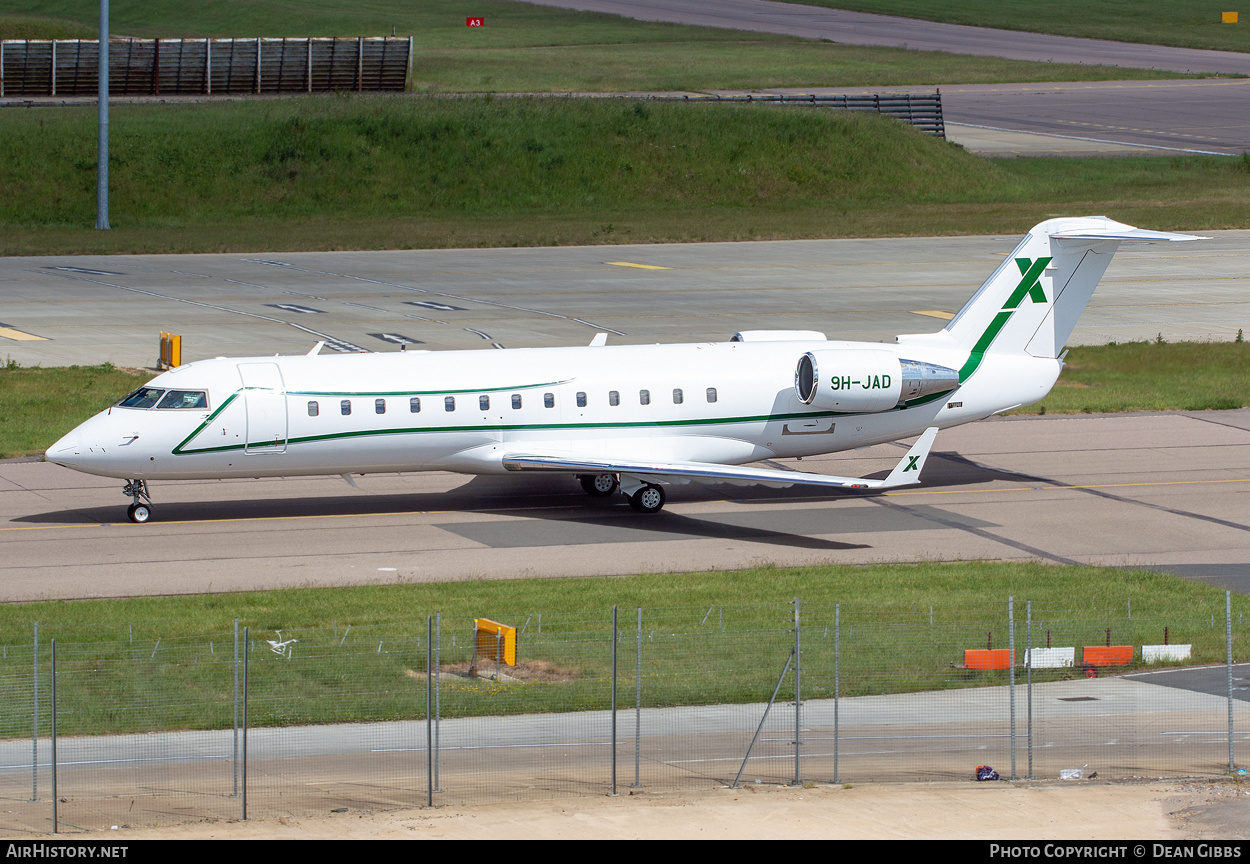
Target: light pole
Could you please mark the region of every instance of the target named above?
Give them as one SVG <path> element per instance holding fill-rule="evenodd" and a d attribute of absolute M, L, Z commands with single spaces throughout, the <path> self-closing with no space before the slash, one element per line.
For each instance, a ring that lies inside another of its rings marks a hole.
<path fill-rule="evenodd" d="M 108 111 L 109 89 L 109 49 L 108 0 L 100 0 L 100 25 L 98 59 L 99 70 L 98 79 L 98 161 L 97 184 L 97 211 L 96 228 L 101 231 L 110 229 L 108 217 Z"/>

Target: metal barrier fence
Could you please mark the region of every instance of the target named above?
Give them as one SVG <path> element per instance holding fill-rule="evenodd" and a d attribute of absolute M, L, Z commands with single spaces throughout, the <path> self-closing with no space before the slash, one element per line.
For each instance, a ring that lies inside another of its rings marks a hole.
<path fill-rule="evenodd" d="M 929 94 L 910 94 L 812 95 L 776 95 L 647 97 L 661 101 L 734 102 L 754 104 L 776 104 L 789 106 L 875 112 L 902 120 L 929 134 L 945 139 L 944 119 L 940 91 Z"/>
<path fill-rule="evenodd" d="M 110 39 L 109 59 L 109 93 L 115 96 L 325 92 L 336 91 L 403 91 L 408 81 L 412 51 L 412 37 L 335 37 L 319 38 Z M 1 40 L 0 45 L 0 97 L 95 96 L 98 90 L 99 40 Z"/>
<path fill-rule="evenodd" d="M 992 608 L 944 609 L 916 605 L 886 609 L 804 603 L 616 610 L 518 617 L 518 656 L 512 667 L 495 660 L 468 620 L 442 620 L 258 632 L 248 628 L 196 637 L 135 636 L 123 626 L 115 639 L 67 645 L 34 630 L 30 644 L 4 646 L 0 666 L 0 823 L 9 835 L 361 809 L 374 810 L 511 799 L 732 785 L 972 779 L 978 766 L 990 765 L 1004 778 L 1055 778 L 1078 769 L 1088 778 L 1181 777 L 1225 774 L 1245 757 L 1250 721 L 1246 668 L 1246 626 L 1226 603 L 1182 618 L 1095 614 L 1059 606 L 1009 602 Z M 1182 659 L 1156 666 L 1142 660 L 1164 645 Z"/>

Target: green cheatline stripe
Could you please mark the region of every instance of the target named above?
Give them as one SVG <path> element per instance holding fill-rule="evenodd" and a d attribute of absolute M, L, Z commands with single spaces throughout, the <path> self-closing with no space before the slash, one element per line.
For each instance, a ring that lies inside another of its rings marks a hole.
<path fill-rule="evenodd" d="M 839 412 L 835 411 L 757 415 L 737 417 L 682 420 L 591 423 L 469 425 L 442 427 L 418 427 L 371 429 L 285 439 L 277 442 L 266 441 L 185 450 L 186 445 L 198 435 L 239 395 L 237 391 L 224 401 L 222 405 L 171 451 L 172 455 L 190 455 L 241 450 L 251 446 L 261 447 L 373 436 L 476 431 L 533 431 L 622 428 L 663 428 L 743 423 L 858 416 L 864 412 Z M 902 410 L 927 404 L 943 398 L 947 393 L 938 393 L 912 400 L 889 410 Z"/>
<path fill-rule="evenodd" d="M 984 356 L 985 352 L 1012 315 L 1013 310 L 1005 310 L 999 312 L 974 346 L 968 359 L 959 372 L 959 380 L 962 385 L 978 368 Z"/>
<path fill-rule="evenodd" d="M 286 444 L 298 444 L 332 440 L 391 435 L 480 431 L 535 431 L 628 428 L 663 428 L 759 422 L 855 416 L 847 413 L 833 412 L 748 416 L 733 418 L 639 422 L 570 424 L 531 424 L 469 425 L 449 427 L 421 427 L 370 429 L 284 439 L 277 442 L 267 441 L 185 450 L 184 446 L 202 430 L 202 426 L 172 450 L 173 455 L 190 455 L 241 450 L 249 446 L 264 447 Z M 932 402 L 947 394 L 935 394 L 899 407 L 904 408 Z"/>

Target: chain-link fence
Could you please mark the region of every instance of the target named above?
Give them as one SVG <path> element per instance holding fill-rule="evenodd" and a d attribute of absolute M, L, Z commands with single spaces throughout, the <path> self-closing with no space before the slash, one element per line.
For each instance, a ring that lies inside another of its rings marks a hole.
<path fill-rule="evenodd" d="M 433 616 L 412 622 L 259 632 L 248 627 L 196 637 L 135 639 L 125 627 L 116 640 L 61 644 L 34 626 L 29 644 L 2 646 L 0 665 L 0 823 L 7 831 L 41 833 L 202 820 L 404 808 L 494 800 L 763 783 L 831 783 L 974 778 L 980 766 L 991 766 L 1003 778 L 1210 776 L 1234 770 L 1247 748 L 1250 687 L 1245 625 L 1226 597 L 1222 605 L 1183 618 L 1135 617 L 1130 602 L 1116 615 L 1015 601 L 979 608 L 891 607 L 803 603 L 636 609 L 521 616 L 504 629 L 487 622 Z"/>

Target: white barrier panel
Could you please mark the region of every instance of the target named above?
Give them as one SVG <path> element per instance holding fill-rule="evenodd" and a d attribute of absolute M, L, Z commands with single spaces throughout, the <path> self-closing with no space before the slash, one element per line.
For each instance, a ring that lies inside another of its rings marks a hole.
<path fill-rule="evenodd" d="M 1037 648 L 1026 650 L 1026 665 L 1031 662 L 1032 668 L 1066 668 L 1074 666 L 1075 652 L 1075 647 L 1056 647 L 1052 648 Z"/>
<path fill-rule="evenodd" d="M 1146 663 L 1151 663 L 1165 661 L 1177 661 L 1188 660 L 1191 655 L 1191 644 L 1182 644 L 1178 645 L 1142 645 L 1142 660 Z"/>

